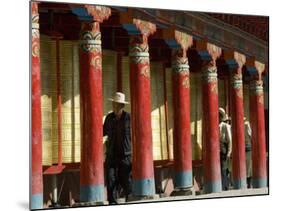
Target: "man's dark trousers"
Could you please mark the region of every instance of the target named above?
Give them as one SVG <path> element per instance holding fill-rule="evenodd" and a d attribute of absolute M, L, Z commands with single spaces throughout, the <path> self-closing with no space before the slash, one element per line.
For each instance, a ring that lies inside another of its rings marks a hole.
<path fill-rule="evenodd" d="M 126 156 L 125 158 L 121 160 L 116 162 L 116 164 L 111 164 L 107 165 L 107 170 L 106 168 L 107 174 L 107 184 L 108 200 L 110 204 L 117 204 L 117 199 L 119 196 L 119 188 L 121 187 L 125 196 L 127 201 L 128 196 L 131 192 L 131 156 Z"/>

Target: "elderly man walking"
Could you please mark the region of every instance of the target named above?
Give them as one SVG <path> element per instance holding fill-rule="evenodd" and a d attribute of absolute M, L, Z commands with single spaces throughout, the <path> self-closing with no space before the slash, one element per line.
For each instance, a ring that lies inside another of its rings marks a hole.
<path fill-rule="evenodd" d="M 251 144 L 252 132 L 249 121 L 248 122 L 245 116 L 244 118 L 244 128 L 245 142 L 246 160 L 246 165 L 247 183 L 247 187 L 250 188 L 251 188 L 252 168 L 251 148 Z"/>
<path fill-rule="evenodd" d="M 130 114 L 124 111 L 125 104 L 129 104 L 125 100 L 125 95 L 120 92 L 116 92 L 113 98 L 108 99 L 112 102 L 113 112 L 109 113 L 106 117 L 103 128 L 103 132 L 104 136 L 108 136 L 107 144 L 105 165 L 106 172 L 107 186 L 107 190 L 108 200 L 110 204 L 117 204 L 118 193 L 119 185 L 122 189 L 127 201 L 128 196 L 131 192 L 131 168 L 132 164 L 131 151 L 131 135 L 130 118 Z"/>
<path fill-rule="evenodd" d="M 220 143 L 220 153 L 221 167 L 222 187 L 223 190 L 228 190 L 229 188 L 230 181 L 229 176 L 230 171 L 229 168 L 229 164 L 231 156 L 232 150 L 232 144 L 231 129 L 230 125 L 226 123 L 227 119 L 227 115 L 224 109 L 223 108 L 219 108 L 219 119 Z"/>

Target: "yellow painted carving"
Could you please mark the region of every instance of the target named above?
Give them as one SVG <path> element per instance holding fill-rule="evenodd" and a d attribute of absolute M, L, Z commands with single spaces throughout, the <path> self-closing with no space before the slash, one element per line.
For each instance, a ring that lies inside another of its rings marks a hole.
<path fill-rule="evenodd" d="M 141 69 L 141 73 L 140 71 L 141 75 L 142 75 L 148 78 L 150 78 L 150 69 L 148 65 L 143 66 Z"/>
<path fill-rule="evenodd" d="M 38 44 L 38 39 L 36 39 L 32 41 L 32 56 L 35 57 L 39 57 L 40 51 L 39 42 Z"/>
<path fill-rule="evenodd" d="M 217 94 L 218 94 L 218 90 L 217 85 L 216 83 L 212 83 L 211 86 L 211 92 Z"/>
<path fill-rule="evenodd" d="M 263 95 L 259 95 L 258 98 L 258 102 L 263 105 L 264 103 L 264 96 Z"/>
<path fill-rule="evenodd" d="M 237 96 L 240 98 L 243 98 L 243 91 L 241 87 L 239 89 L 235 89 L 236 95 Z"/>
<path fill-rule="evenodd" d="M 189 79 L 190 78 L 186 75 L 183 80 L 182 84 L 184 88 L 189 88 L 190 86 Z"/>

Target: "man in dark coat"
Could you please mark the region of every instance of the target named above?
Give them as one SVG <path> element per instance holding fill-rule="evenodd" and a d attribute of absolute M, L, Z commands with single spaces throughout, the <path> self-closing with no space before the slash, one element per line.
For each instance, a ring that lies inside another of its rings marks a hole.
<path fill-rule="evenodd" d="M 117 204 L 118 193 L 119 187 L 121 187 L 125 196 L 127 201 L 128 196 L 131 192 L 131 170 L 132 166 L 131 149 L 131 135 L 130 118 L 130 114 L 124 111 L 125 104 L 129 104 L 125 100 L 125 96 L 122 92 L 117 92 L 112 99 L 108 99 L 112 102 L 113 112 L 109 113 L 106 117 L 103 128 L 103 135 L 108 137 L 106 145 L 106 157 L 105 164 L 107 184 L 107 190 L 108 200 L 110 204 Z"/>
<path fill-rule="evenodd" d="M 220 144 L 220 155 L 221 169 L 222 189 L 224 190 L 229 190 L 230 180 L 229 176 L 230 172 L 229 165 L 232 152 L 232 143 L 231 130 L 231 126 L 227 123 L 226 122 L 228 119 L 227 115 L 224 109 L 223 108 L 219 108 L 219 118 Z"/>

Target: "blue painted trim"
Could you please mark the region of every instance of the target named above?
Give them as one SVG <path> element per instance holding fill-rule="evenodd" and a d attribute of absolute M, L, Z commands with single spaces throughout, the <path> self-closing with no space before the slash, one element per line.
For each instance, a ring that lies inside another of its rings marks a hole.
<path fill-rule="evenodd" d="M 170 48 L 179 49 L 181 46 L 175 41 L 177 40 L 171 39 L 167 40 L 165 40 L 165 42 Z"/>
<path fill-rule="evenodd" d="M 226 60 L 226 64 L 228 65 L 230 71 L 234 70 L 234 69 L 238 68 L 238 63 L 233 59 L 228 59 L 230 60 Z"/>
<path fill-rule="evenodd" d="M 31 203 L 30 208 L 33 209 L 42 209 L 43 207 L 43 193 L 38 193 L 40 194 L 34 194 L 31 196 L 31 200 L 30 205 Z"/>
<path fill-rule="evenodd" d="M 199 41 L 200 39 L 201 41 L 201 37 L 197 35 L 193 35 L 193 40 Z"/>
<path fill-rule="evenodd" d="M 156 23 L 157 29 L 167 29 L 169 27 L 165 25 L 160 23 Z"/>
<path fill-rule="evenodd" d="M 110 7 L 115 9 L 121 12 L 127 12 L 128 10 L 128 8 L 116 6 L 110 6 Z"/>
<path fill-rule="evenodd" d="M 257 69 L 255 67 L 251 67 L 247 66 L 246 68 L 247 72 L 251 75 L 254 75 L 258 73 Z"/>
<path fill-rule="evenodd" d="M 204 185 L 204 192 L 207 193 L 214 193 L 221 192 L 222 190 L 222 185 L 221 180 L 217 181 L 211 182 L 206 182 Z"/>
<path fill-rule="evenodd" d="M 134 180 L 132 182 L 132 192 L 134 196 L 151 196 L 155 194 L 155 183 L 154 178 L 146 178 L 148 179 Z"/>
<path fill-rule="evenodd" d="M 84 21 L 93 21 L 93 17 L 90 15 L 88 13 L 86 9 L 87 8 L 72 8 L 71 10 L 73 14 L 77 15 L 79 20 Z"/>
<path fill-rule="evenodd" d="M 262 188 L 267 187 L 267 178 L 255 178 L 257 179 L 253 178 L 252 183 L 253 188 Z"/>
<path fill-rule="evenodd" d="M 175 188 L 186 188 L 191 187 L 193 186 L 192 171 L 186 171 L 184 172 L 177 172 L 175 175 L 174 184 Z"/>
<path fill-rule="evenodd" d="M 135 25 L 136 24 L 122 24 L 123 28 L 127 31 L 129 35 L 140 35 L 141 33 L 137 28 Z"/>
<path fill-rule="evenodd" d="M 201 59 L 207 61 L 211 60 L 212 59 L 209 53 L 207 52 L 209 51 L 198 51 L 198 53 Z"/>
<path fill-rule="evenodd" d="M 145 11 L 155 16 L 157 15 L 156 12 L 158 10 L 152 9 L 147 9 L 146 7 Z"/>
<path fill-rule="evenodd" d="M 102 184 L 100 185 L 81 185 L 80 188 L 80 200 L 83 202 L 97 202 L 104 201 L 104 185 Z"/>
<path fill-rule="evenodd" d="M 247 184 L 246 177 L 245 179 L 241 179 L 233 180 L 233 188 L 236 189 L 243 189 L 247 188 Z"/>

